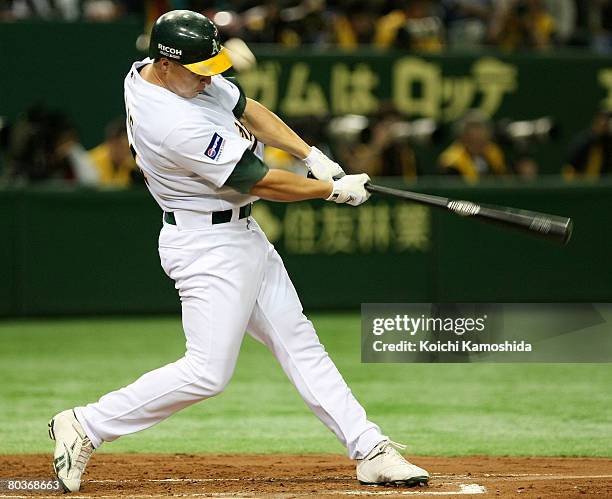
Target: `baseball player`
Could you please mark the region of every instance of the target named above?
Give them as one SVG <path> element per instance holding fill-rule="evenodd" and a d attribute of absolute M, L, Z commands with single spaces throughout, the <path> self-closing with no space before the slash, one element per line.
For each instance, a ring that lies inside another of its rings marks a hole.
<path fill-rule="evenodd" d="M 370 422 L 321 344 L 311 322 L 303 315 L 301 304 L 281 259 L 251 215 L 251 204 L 260 198 L 276 201 L 319 199 L 356 206 L 368 200 L 367 175 L 345 175 L 340 166 L 306 143 L 270 110 L 246 96 L 238 84 L 220 75 L 231 66 L 228 52 L 220 43 L 217 28 L 207 17 L 191 11 L 177 10 L 161 15 L 152 29 L 149 58 L 133 64 L 124 83 L 129 142 L 136 161 L 144 175 L 149 190 L 163 211 L 163 224 L 158 241 L 162 268 L 174 280 L 181 302 L 187 352 L 181 359 L 144 375 L 131 384 L 101 397 L 97 402 L 58 413 L 49 423 L 50 437 L 55 440 L 54 469 L 65 491 L 78 491 L 85 466 L 96 448 L 121 436 L 149 428 L 183 408 L 222 392 L 232 376 L 245 331 L 268 347 L 311 410 L 347 448 L 349 457 L 356 460 L 358 481 L 365 484 L 417 485 L 428 482 L 428 472 L 404 460 L 378 426 Z M 286 171 L 270 169 L 262 161 L 264 143 L 276 147 L 302 159 L 315 178 L 306 178 Z"/>

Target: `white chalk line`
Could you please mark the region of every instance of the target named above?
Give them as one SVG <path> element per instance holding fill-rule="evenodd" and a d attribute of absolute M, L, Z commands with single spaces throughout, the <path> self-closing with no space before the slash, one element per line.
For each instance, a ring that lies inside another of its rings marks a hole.
<path fill-rule="evenodd" d="M 294 482 L 319 482 L 342 481 L 355 481 L 354 476 L 336 476 L 334 477 L 261 477 L 223 478 L 219 477 L 213 478 L 177 478 L 155 479 L 115 479 L 83 480 L 90 483 L 131 483 L 140 482 L 163 483 L 214 482 L 246 482 L 269 483 Z M 549 474 L 491 474 L 487 473 L 480 476 L 461 474 L 431 474 L 433 480 L 443 479 L 454 480 L 464 480 L 491 479 L 491 478 L 512 480 L 517 479 L 550 480 L 596 479 L 612 479 L 612 474 L 596 475 L 571 475 Z"/>
<path fill-rule="evenodd" d="M 482 477 L 485 478 L 492 478 L 504 480 L 509 481 L 517 481 L 520 479 L 526 478 L 535 481 L 544 481 L 548 480 L 553 481 L 579 480 L 592 479 L 612 479 L 612 475 L 539 475 L 509 476 L 499 475 L 501 476 L 496 476 Z"/>
<path fill-rule="evenodd" d="M 419 490 L 394 490 L 376 491 L 362 490 L 328 491 L 323 492 L 326 496 L 333 495 L 364 496 L 407 496 L 411 495 L 422 496 L 435 496 L 466 495 L 485 494 L 486 488 L 477 484 L 454 484 L 458 485 L 459 489 L 450 491 L 434 491 L 425 489 Z M 310 492 L 293 492 L 284 494 L 265 494 L 258 496 L 254 496 L 241 493 L 192 493 L 170 494 L 156 494 L 134 495 L 130 497 L 145 498 L 178 497 L 217 497 L 221 498 L 240 497 L 244 499 L 257 499 L 275 497 L 275 498 L 303 496 L 312 496 L 317 495 Z M 70 494 L 70 499 L 87 499 L 93 497 L 101 499 L 106 499 L 120 497 L 117 495 L 78 495 Z M 0 498 L 23 498 L 27 499 L 33 496 L 15 495 L 0 495 Z M 56 496 L 44 496 L 38 495 L 35 497 L 58 497 Z"/>
<path fill-rule="evenodd" d="M 357 495 L 380 496 L 387 495 L 391 496 L 404 495 L 428 496 L 432 495 L 435 496 L 442 495 L 446 496 L 451 495 L 468 495 L 483 494 L 486 492 L 486 488 L 477 484 L 452 484 L 460 486 L 458 491 L 436 491 L 424 489 L 425 490 L 406 490 L 392 491 L 388 490 L 384 491 L 371 491 L 361 490 L 349 491 L 325 492 L 325 494 L 336 495 Z"/>
<path fill-rule="evenodd" d="M 448 478 L 479 479 L 479 480 L 486 479 L 498 479 L 510 481 L 515 481 L 524 479 L 528 479 L 536 481 L 544 481 L 548 480 L 553 481 L 576 480 L 593 479 L 612 479 L 612 475 L 572 475 L 550 474 L 484 474 L 479 476 L 469 475 L 462 475 L 448 476 Z M 434 475 L 433 478 L 437 478 Z"/>

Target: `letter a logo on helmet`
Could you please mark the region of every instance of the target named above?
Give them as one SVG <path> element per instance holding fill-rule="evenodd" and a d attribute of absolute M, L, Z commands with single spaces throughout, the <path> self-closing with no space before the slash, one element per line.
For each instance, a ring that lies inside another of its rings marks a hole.
<path fill-rule="evenodd" d="M 175 10 L 166 13 L 159 17 L 152 28 L 149 51 L 149 56 L 153 59 L 164 57 L 174 60 L 193 72 L 205 76 L 210 76 L 222 73 L 230 68 L 232 64 L 227 51 L 220 43 L 218 30 L 214 23 L 204 15 L 188 10 Z"/>

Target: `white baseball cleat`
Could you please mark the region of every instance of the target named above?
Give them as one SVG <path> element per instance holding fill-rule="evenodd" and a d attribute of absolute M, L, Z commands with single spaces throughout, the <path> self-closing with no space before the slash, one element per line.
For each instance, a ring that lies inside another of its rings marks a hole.
<path fill-rule="evenodd" d="M 429 477 L 429 473 L 425 470 L 408 462 L 395 448 L 405 449 L 404 445 L 398 444 L 389 440 L 384 440 L 377 445 L 364 459 L 359 460 L 356 468 L 357 474 L 357 478 L 361 484 L 368 485 L 412 486 L 423 485 L 427 484 Z"/>
<path fill-rule="evenodd" d="M 53 465 L 57 477 L 66 493 L 79 491 L 82 476 L 88 461 L 95 449 L 72 410 L 66 410 L 56 415 L 48 424 L 50 438 L 56 442 L 55 447 Z"/>

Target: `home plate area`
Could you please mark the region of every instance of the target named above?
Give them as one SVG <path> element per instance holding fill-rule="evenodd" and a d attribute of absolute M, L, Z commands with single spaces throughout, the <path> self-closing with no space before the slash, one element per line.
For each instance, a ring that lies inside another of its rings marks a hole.
<path fill-rule="evenodd" d="M 583 458 L 457 457 L 415 457 L 411 460 L 433 473 L 428 486 L 412 488 L 362 486 L 355 480 L 353 463 L 345 457 L 333 455 L 212 455 L 172 454 L 121 454 L 99 453 L 94 455 L 83 478 L 81 491 L 70 495 L 70 499 L 82 497 L 258 497 L 262 498 L 379 496 L 386 497 L 424 496 L 533 497 L 586 497 L 594 495 L 612 498 L 612 459 Z M 0 498 L 9 497 L 56 496 L 60 494 L 38 491 L 8 490 L 8 480 L 43 480 L 51 477 L 51 455 L 0 455 Z"/>

